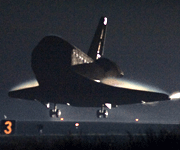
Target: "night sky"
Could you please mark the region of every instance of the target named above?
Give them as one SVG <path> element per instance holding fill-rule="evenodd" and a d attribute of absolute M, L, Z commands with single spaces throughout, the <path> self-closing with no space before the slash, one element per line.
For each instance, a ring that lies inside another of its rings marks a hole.
<path fill-rule="evenodd" d="M 33 49 L 44 36 L 51 35 L 57 35 L 62 37 L 83 51 L 87 53 L 92 39 L 98 23 L 101 16 L 107 16 L 108 22 L 104 56 L 116 62 L 124 72 L 124 79 L 134 81 L 159 88 L 168 93 L 172 93 L 180 90 L 179 70 L 180 42 L 180 5 L 179 1 L 171 0 L 167 1 L 153 0 L 121 1 L 101 0 L 97 1 L 93 0 L 89 1 L 70 1 L 66 0 L 40 1 L 31 0 L 31 1 L 8 0 L 1 2 L 0 8 L 0 42 L 0 71 L 0 90 L 1 98 L 0 105 L 2 108 L 0 114 L 0 119 L 4 114 L 13 119 L 44 119 L 48 116 L 48 112 L 43 105 L 37 102 L 33 102 L 13 99 L 7 96 L 8 91 L 17 85 L 35 78 L 30 65 L 31 57 L 31 53 Z M 164 102 L 159 103 L 155 106 L 143 106 L 139 104 L 127 106 L 120 106 L 116 111 L 112 109 L 115 121 L 119 117 L 120 121 L 133 121 L 136 116 L 140 118 L 145 122 L 157 121 L 169 123 L 173 122 L 177 123 L 180 119 L 180 112 L 179 110 L 180 102 L 178 101 Z M 66 110 L 66 116 L 70 119 L 78 119 L 87 118 L 87 116 L 91 119 L 97 120 L 94 114 L 89 116 L 90 112 L 95 113 L 96 108 L 91 108 L 87 109 L 83 108 L 66 108 L 66 106 L 62 106 L 62 109 Z M 85 116 L 81 117 L 83 111 Z M 69 114 L 77 114 L 74 116 Z"/>

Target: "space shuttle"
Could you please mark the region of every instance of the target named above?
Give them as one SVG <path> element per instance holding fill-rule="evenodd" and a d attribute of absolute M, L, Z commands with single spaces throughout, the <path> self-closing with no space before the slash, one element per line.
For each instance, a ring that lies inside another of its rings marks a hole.
<path fill-rule="evenodd" d="M 50 109 L 49 113 L 51 117 L 60 117 L 62 112 L 57 108 L 57 104 L 65 104 L 69 106 L 82 107 L 98 107 L 102 108 L 97 110 L 96 114 L 98 118 L 104 117 L 107 118 L 109 113 L 106 107 L 110 109 L 119 105 L 140 103 L 142 102 L 152 102 L 156 101 L 169 100 L 169 96 L 163 93 L 159 93 L 144 91 L 134 90 L 123 88 L 116 87 L 105 84 L 102 83 L 102 80 L 109 77 L 114 78 L 118 78 L 123 77 L 124 73 L 118 66 L 115 62 L 103 57 L 106 36 L 107 22 L 107 17 L 101 17 L 92 41 L 89 50 L 87 54 L 82 51 L 62 38 L 55 36 L 47 36 L 42 39 L 34 49 L 32 53 L 31 60 L 31 66 L 37 80 L 39 84 L 38 86 L 12 91 L 8 93 L 10 97 L 15 98 L 27 100 L 35 100 L 40 102 Z M 52 109 L 50 104 L 55 104 Z"/>

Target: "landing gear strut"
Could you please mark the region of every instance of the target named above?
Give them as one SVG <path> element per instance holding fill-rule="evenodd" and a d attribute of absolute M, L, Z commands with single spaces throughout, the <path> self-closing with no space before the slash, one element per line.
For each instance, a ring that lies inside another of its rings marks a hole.
<path fill-rule="evenodd" d="M 100 110 L 97 110 L 97 117 L 99 118 L 103 118 L 101 117 L 107 118 L 108 116 L 108 110 L 106 110 L 104 109 L 104 105 L 103 103 Z"/>
<path fill-rule="evenodd" d="M 50 115 L 50 117 L 55 118 L 56 117 L 60 117 L 61 116 L 61 112 L 58 108 L 57 110 L 57 106 L 58 105 L 54 104 L 54 109 L 50 109 L 50 113 L 49 111 Z"/>

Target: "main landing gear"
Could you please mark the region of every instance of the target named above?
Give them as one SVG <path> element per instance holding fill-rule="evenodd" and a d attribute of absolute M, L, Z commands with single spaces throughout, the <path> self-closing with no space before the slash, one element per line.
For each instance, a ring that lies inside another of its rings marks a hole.
<path fill-rule="evenodd" d="M 99 118 L 103 118 L 101 117 L 107 118 L 108 116 L 108 110 L 106 110 L 104 109 L 104 105 L 103 103 L 100 110 L 97 110 L 97 117 Z"/>
<path fill-rule="evenodd" d="M 49 110 L 50 117 L 55 118 L 56 117 L 60 117 L 61 116 L 61 112 L 58 108 L 57 110 L 57 106 L 58 105 L 54 104 L 54 109 L 50 109 L 50 112 Z"/>
<path fill-rule="evenodd" d="M 106 103 L 104 106 L 104 104 L 103 103 L 100 110 L 97 110 L 97 117 L 100 118 L 104 118 L 102 117 L 107 118 L 108 116 L 108 110 L 105 110 L 104 108 L 105 106 L 106 105 L 110 110 L 111 108 L 112 107 L 108 107 Z M 57 106 L 58 105 L 54 104 L 54 109 L 50 109 L 49 113 L 50 117 L 54 118 L 57 117 L 57 118 L 61 117 L 61 112 L 58 108 L 57 110 Z M 48 108 L 50 108 L 50 103 L 47 103 L 46 106 Z"/>

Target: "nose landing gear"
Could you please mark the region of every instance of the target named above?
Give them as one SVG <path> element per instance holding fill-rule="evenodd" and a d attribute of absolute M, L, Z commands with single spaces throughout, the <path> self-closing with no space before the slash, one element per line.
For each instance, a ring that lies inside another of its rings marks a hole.
<path fill-rule="evenodd" d="M 57 110 L 57 106 L 58 105 L 54 104 L 54 109 L 50 109 L 49 114 L 51 115 L 49 116 L 53 118 L 58 117 L 58 119 L 61 115 L 61 112 L 58 108 Z"/>
<path fill-rule="evenodd" d="M 104 108 L 104 104 L 102 104 L 102 106 L 100 110 L 97 110 L 97 117 L 99 118 L 103 118 L 101 117 L 107 118 L 108 116 L 108 110 L 105 110 Z"/>

